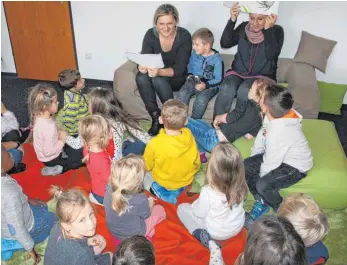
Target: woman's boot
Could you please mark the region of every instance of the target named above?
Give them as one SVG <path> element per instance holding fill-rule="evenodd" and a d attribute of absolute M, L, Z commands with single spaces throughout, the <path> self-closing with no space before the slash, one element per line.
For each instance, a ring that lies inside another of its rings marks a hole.
<path fill-rule="evenodd" d="M 148 134 L 152 136 L 154 136 L 158 134 L 160 129 L 162 128 L 162 125 L 159 123 L 160 111 L 153 111 L 150 115 L 152 119 L 152 125 L 150 129 L 148 130 Z"/>

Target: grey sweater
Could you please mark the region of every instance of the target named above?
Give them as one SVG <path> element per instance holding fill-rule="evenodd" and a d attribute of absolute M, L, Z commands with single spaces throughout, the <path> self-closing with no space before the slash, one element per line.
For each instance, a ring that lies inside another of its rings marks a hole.
<path fill-rule="evenodd" d="M 11 176 L 7 175 L 1 177 L 1 236 L 7 239 L 15 239 L 23 246 L 25 250 L 29 251 L 34 248 L 34 242 L 29 233 L 34 225 L 34 218 L 33 213 L 28 202 L 27 196 L 23 193 L 22 189 L 16 181 Z"/>
<path fill-rule="evenodd" d="M 143 193 L 133 195 L 129 201 L 129 209 L 123 215 L 119 216 L 117 212 L 112 209 L 112 189 L 109 183 L 106 187 L 106 191 L 104 199 L 104 206 L 106 214 L 106 220 L 108 228 L 112 235 L 121 240 L 129 236 L 138 235 L 144 235 L 146 232 L 146 226 L 145 221 L 150 215 L 150 211 L 149 204 L 147 196 Z"/>
<path fill-rule="evenodd" d="M 76 239 L 64 238 L 59 224 L 56 224 L 51 231 L 46 250 L 44 260 L 44 265 L 107 265 L 111 264 L 110 256 L 107 254 L 103 254 L 95 256 L 93 248 L 87 244 L 87 238 L 81 239 Z"/>

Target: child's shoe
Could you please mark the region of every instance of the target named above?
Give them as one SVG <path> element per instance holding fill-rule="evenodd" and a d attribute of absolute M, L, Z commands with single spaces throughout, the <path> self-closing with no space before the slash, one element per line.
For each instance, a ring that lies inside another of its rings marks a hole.
<path fill-rule="evenodd" d="M 89 196 L 89 200 L 93 203 L 98 205 L 103 206 L 103 204 L 99 203 L 96 199 L 92 193 L 90 193 Z"/>
<path fill-rule="evenodd" d="M 200 152 L 200 157 L 201 163 L 207 163 L 207 159 L 206 154 L 205 152 L 201 153 Z"/>
<path fill-rule="evenodd" d="M 256 200 L 251 211 L 248 213 L 249 217 L 255 221 L 256 220 L 260 217 L 270 211 L 270 207 L 267 203 L 262 200 Z"/>
<path fill-rule="evenodd" d="M 63 169 L 64 168 L 60 165 L 57 165 L 53 167 L 45 167 L 41 170 L 41 174 L 44 176 L 54 176 L 62 173 Z"/>

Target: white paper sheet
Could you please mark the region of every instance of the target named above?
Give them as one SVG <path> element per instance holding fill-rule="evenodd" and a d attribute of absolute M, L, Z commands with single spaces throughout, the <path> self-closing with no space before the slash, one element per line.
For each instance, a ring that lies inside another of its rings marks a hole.
<path fill-rule="evenodd" d="M 267 15 L 273 14 L 278 15 L 278 11 L 280 2 L 278 1 L 239 1 L 240 9 L 241 7 L 241 12 L 246 13 L 253 13 Z M 229 8 L 231 8 L 236 1 L 225 1 L 224 0 L 223 5 Z"/>
<path fill-rule="evenodd" d="M 157 68 L 164 68 L 164 65 L 161 54 L 146 54 L 134 53 L 126 51 L 125 56 L 131 61 L 139 65 L 148 67 Z"/>

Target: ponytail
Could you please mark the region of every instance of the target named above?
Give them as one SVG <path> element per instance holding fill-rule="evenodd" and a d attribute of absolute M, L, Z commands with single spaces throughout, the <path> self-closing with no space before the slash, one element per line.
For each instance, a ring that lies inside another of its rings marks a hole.
<path fill-rule="evenodd" d="M 126 191 L 122 188 L 118 188 L 117 190 L 112 193 L 112 209 L 113 209 L 120 215 L 124 214 L 128 208 L 129 204 L 128 200 L 130 200 L 124 196 L 124 191 Z"/>

